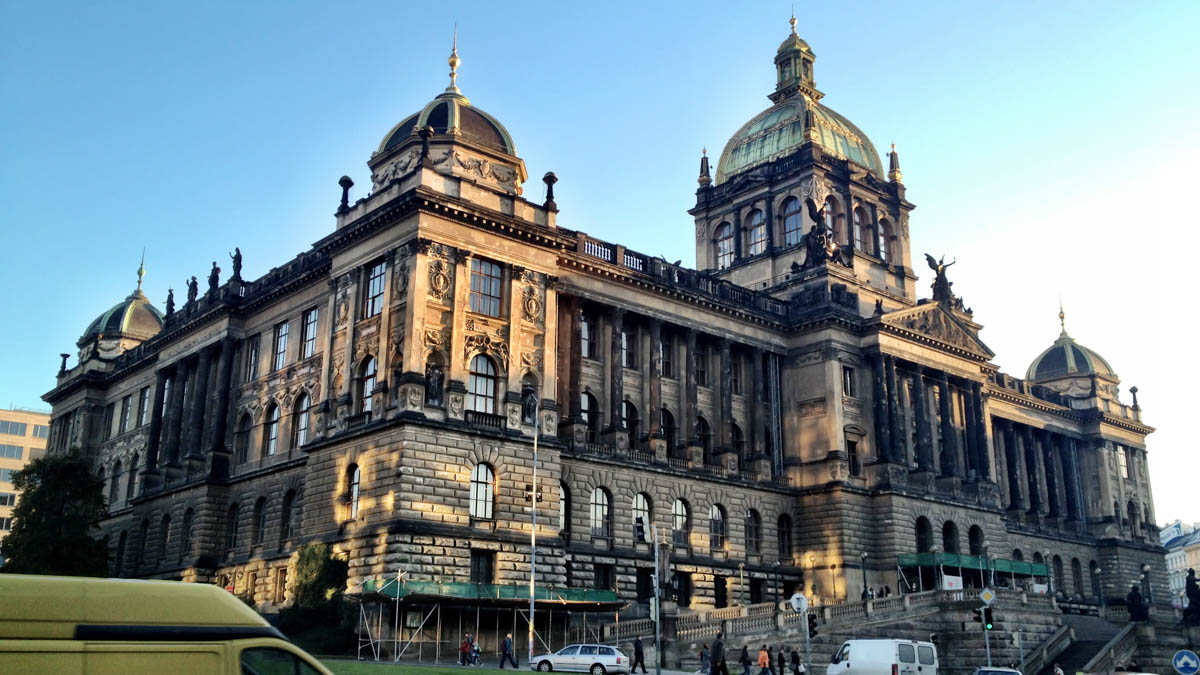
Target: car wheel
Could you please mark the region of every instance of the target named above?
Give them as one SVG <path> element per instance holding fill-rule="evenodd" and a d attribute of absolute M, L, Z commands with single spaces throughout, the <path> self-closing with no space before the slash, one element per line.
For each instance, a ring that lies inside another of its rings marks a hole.
<path fill-rule="evenodd" d="M 591 667 L 590 672 L 593 675 L 605 675 L 605 667 L 601 664 L 597 663 Z"/>
<path fill-rule="evenodd" d="M 538 665 L 538 671 L 543 672 L 549 672 L 552 670 L 552 666 L 550 662 L 546 660 L 542 660 Z"/>

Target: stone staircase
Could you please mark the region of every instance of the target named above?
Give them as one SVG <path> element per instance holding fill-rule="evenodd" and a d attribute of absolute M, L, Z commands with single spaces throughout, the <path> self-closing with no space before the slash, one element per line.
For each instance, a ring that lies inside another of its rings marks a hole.
<path fill-rule="evenodd" d="M 1099 617 L 1078 615 L 1064 615 L 1062 619 L 1064 625 L 1068 626 L 1073 630 L 1075 638 L 1068 647 L 1055 658 L 1051 660 L 1039 671 L 1038 675 L 1053 675 L 1053 666 L 1057 662 L 1065 673 L 1072 674 L 1081 671 L 1105 646 L 1121 630 L 1120 626 Z"/>

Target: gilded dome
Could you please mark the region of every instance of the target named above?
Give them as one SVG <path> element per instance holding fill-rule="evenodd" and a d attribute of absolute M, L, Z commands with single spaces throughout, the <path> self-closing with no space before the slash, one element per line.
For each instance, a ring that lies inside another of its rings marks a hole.
<path fill-rule="evenodd" d="M 130 338 L 142 341 L 154 336 L 161 331 L 163 324 L 163 314 L 150 303 L 139 287 L 132 294 L 97 317 L 87 328 L 77 344 L 80 348 L 98 336 L 103 339 L 122 338 Z"/>
<path fill-rule="evenodd" d="M 733 175 L 792 153 L 807 140 L 806 111 L 812 110 L 812 122 L 815 127 L 815 142 L 825 153 L 849 160 L 866 168 L 882 179 L 883 174 L 881 161 L 875 148 L 866 135 L 847 119 L 828 107 L 808 99 L 799 92 L 755 116 L 733 135 L 723 150 L 717 168 L 716 183 L 720 184 Z"/>
<path fill-rule="evenodd" d="M 1066 333 L 1064 329 L 1059 338 L 1033 361 L 1027 370 L 1026 379 L 1035 382 L 1075 376 L 1082 376 L 1094 374 L 1113 379 L 1118 379 L 1116 373 L 1104 358 L 1094 351 L 1077 343 Z"/>

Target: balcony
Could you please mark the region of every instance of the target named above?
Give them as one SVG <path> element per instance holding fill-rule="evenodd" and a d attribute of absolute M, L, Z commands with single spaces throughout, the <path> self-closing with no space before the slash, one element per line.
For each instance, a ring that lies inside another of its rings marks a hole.
<path fill-rule="evenodd" d="M 466 423 L 475 426 L 493 429 L 500 431 L 505 431 L 507 427 L 507 422 L 505 416 L 476 411 L 468 410 L 464 412 L 464 419 Z"/>

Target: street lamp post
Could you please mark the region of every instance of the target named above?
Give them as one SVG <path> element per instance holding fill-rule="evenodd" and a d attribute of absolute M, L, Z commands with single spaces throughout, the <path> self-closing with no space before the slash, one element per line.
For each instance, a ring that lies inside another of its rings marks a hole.
<path fill-rule="evenodd" d="M 939 546 L 934 546 L 931 550 L 934 556 L 935 570 L 935 575 L 934 582 L 935 590 L 941 590 L 941 569 L 940 554 L 941 550 Z"/>
<path fill-rule="evenodd" d="M 982 550 L 985 569 L 985 576 L 983 581 L 986 586 L 994 588 L 994 572 L 990 563 L 989 553 L 990 543 L 989 541 L 985 540 L 982 546 Z"/>
<path fill-rule="evenodd" d="M 810 594 L 815 598 L 817 590 L 815 571 L 815 562 L 816 558 L 815 554 L 810 554 L 809 558 L 810 564 L 810 574 L 811 578 L 810 583 Z"/>
<path fill-rule="evenodd" d="M 1150 582 L 1150 572 L 1151 568 L 1149 564 L 1143 564 L 1141 568 L 1143 579 L 1144 596 L 1145 595 L 1144 601 L 1148 607 L 1152 601 L 1152 594 Z"/>
<path fill-rule="evenodd" d="M 536 578 L 536 544 L 537 510 L 539 499 L 538 477 L 537 473 L 538 463 L 538 441 L 540 434 L 540 427 L 539 422 L 540 406 L 535 406 L 533 440 L 533 459 L 531 492 L 529 499 L 532 516 L 531 525 L 531 545 L 529 595 L 529 615 L 527 639 L 528 645 L 527 663 L 533 661 L 535 632 L 534 625 Z"/>
<path fill-rule="evenodd" d="M 738 565 L 739 571 L 739 590 L 740 604 L 744 606 L 746 604 L 745 599 L 745 586 L 744 573 L 745 563 L 740 561 Z"/>
<path fill-rule="evenodd" d="M 1043 559 L 1047 567 L 1047 583 L 1049 594 L 1053 598 L 1055 594 L 1054 579 L 1054 570 L 1051 557 L 1051 553 L 1049 549 L 1045 549 L 1043 553 Z"/>
<path fill-rule="evenodd" d="M 781 562 L 776 560 L 773 564 L 775 575 L 774 593 L 775 611 L 778 612 L 779 610 L 780 573 Z"/>
<path fill-rule="evenodd" d="M 868 553 L 865 551 L 860 554 L 863 584 L 862 598 L 865 602 L 869 599 L 869 595 L 867 581 L 866 561 L 868 557 Z"/>

